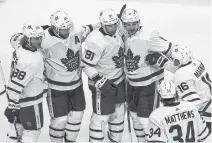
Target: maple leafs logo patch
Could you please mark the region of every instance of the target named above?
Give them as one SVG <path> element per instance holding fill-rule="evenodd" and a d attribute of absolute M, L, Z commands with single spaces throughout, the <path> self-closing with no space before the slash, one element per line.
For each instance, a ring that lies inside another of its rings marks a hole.
<path fill-rule="evenodd" d="M 140 60 L 140 55 L 138 55 L 134 56 L 130 48 L 129 50 L 128 48 L 127 55 L 125 55 L 126 61 L 126 66 L 127 70 L 131 72 L 137 69 L 138 69 L 138 64 Z"/>
<path fill-rule="evenodd" d="M 74 51 L 70 49 L 68 49 L 66 55 L 67 58 L 62 58 L 61 61 L 67 68 L 68 69 L 66 70 L 71 72 L 77 69 L 78 67 L 79 69 L 79 51 L 77 51 L 74 55 Z"/>
<path fill-rule="evenodd" d="M 122 68 L 124 65 L 124 51 L 122 47 L 119 48 L 118 56 L 113 56 L 112 59 L 116 65 L 116 68 Z"/>

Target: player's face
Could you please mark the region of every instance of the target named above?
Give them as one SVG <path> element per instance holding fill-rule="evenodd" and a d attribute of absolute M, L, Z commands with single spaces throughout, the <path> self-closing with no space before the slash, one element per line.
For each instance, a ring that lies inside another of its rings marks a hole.
<path fill-rule="evenodd" d="M 139 28 L 140 25 L 138 20 L 137 22 L 132 22 L 124 23 L 123 21 L 123 24 L 129 35 L 134 35 L 137 31 Z"/>
<path fill-rule="evenodd" d="M 116 33 L 118 25 L 118 21 L 117 23 L 110 25 L 105 25 L 106 34 L 107 33 L 110 35 L 114 35 Z"/>
<path fill-rule="evenodd" d="M 180 66 L 180 61 L 178 59 L 174 59 L 173 62 L 174 66 Z"/>
<path fill-rule="evenodd" d="M 41 48 L 42 36 L 40 37 L 31 37 L 30 40 L 30 45 L 34 48 L 36 49 Z"/>
<path fill-rule="evenodd" d="M 70 29 L 70 28 L 66 29 L 59 29 L 59 35 L 63 38 L 65 39 L 69 37 Z"/>

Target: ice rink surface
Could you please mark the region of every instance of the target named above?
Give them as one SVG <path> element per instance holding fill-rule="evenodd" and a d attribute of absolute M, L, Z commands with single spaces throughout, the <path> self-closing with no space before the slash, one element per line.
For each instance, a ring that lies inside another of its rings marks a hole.
<path fill-rule="evenodd" d="M 4 2 L 0 2 L 0 60 L 1 60 L 6 80 L 8 80 L 11 57 L 13 50 L 9 42 L 11 36 L 17 32 L 21 32 L 21 29 L 24 22 L 31 21 L 43 24 L 50 24 L 50 15 L 57 10 L 61 9 L 67 12 L 76 24 L 77 25 L 84 25 L 98 22 L 98 15 L 101 10 L 105 8 L 113 8 L 118 14 L 122 5 L 126 3 L 128 8 L 134 8 L 139 11 L 141 19 L 145 26 L 152 27 L 158 29 L 163 37 L 171 41 L 175 44 L 183 44 L 191 48 L 195 57 L 202 61 L 205 65 L 210 74 L 212 70 L 211 61 L 211 7 L 210 0 L 130 0 L 132 1 L 125 0 L 121 1 L 115 0 L 111 1 L 107 0 L 78 0 L 74 1 L 70 0 L 8 0 Z M 87 78 L 83 73 L 84 87 L 87 104 L 78 139 L 78 142 L 88 142 L 89 122 L 92 110 L 91 103 L 91 94 L 87 85 Z M 0 142 L 4 142 L 6 138 L 6 134 L 8 131 L 8 123 L 3 114 L 7 103 L 5 95 L 0 96 Z M 46 102 L 44 102 L 44 112 L 45 124 L 39 139 L 39 142 L 46 142 L 50 141 L 48 136 L 49 114 L 47 109 Z M 128 136 L 127 121 L 125 123 L 125 129 L 123 137 L 123 142 L 129 142 Z M 3 89 L 1 78 L 0 80 L 0 93 Z M 133 130 L 133 141 L 136 141 Z M 171 77 L 168 73 L 167 78 Z"/>

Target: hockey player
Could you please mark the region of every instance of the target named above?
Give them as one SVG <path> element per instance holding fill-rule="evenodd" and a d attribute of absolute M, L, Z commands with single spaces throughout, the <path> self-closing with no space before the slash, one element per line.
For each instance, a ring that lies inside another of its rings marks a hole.
<path fill-rule="evenodd" d="M 178 93 L 181 99 L 187 101 L 194 103 L 199 109 L 199 111 L 203 117 L 205 119 L 210 130 L 211 132 L 211 121 L 212 123 L 211 114 L 211 103 L 212 93 L 211 88 L 212 86 L 210 77 L 205 67 L 202 62 L 192 57 L 192 54 L 189 48 L 184 46 L 178 45 L 176 45 L 171 51 L 171 56 L 173 63 L 177 68 L 176 72 L 174 74 L 174 82 L 177 88 Z"/>
<path fill-rule="evenodd" d="M 89 132 L 89 138 L 90 142 L 103 142 L 104 138 L 107 138 L 105 132 L 105 125 L 109 124 L 108 125 L 109 129 L 108 136 L 111 142 L 121 142 L 124 126 L 124 100 L 124 72 L 123 68 L 124 64 L 124 53 L 122 37 L 121 33 L 117 30 L 119 25 L 119 20 L 115 12 L 111 9 L 106 9 L 101 11 L 99 17 L 101 25 L 101 28 L 93 30 L 86 39 L 85 44 L 83 48 L 82 64 L 83 70 L 87 75 L 89 79 L 89 88 L 92 93 L 93 108 L 93 112 L 90 123 Z"/>
<path fill-rule="evenodd" d="M 122 23 L 128 34 L 128 35 L 125 39 L 125 64 L 127 79 L 128 83 L 127 88 L 128 93 L 127 94 L 128 106 L 133 122 L 135 133 L 139 142 L 145 141 L 145 130 L 148 124 L 148 118 L 150 114 L 154 109 L 158 107 L 159 100 L 156 91 L 156 86 L 159 80 L 163 79 L 164 75 L 164 69 L 160 67 L 162 67 L 166 59 L 161 59 L 162 62 L 158 62 L 159 68 L 150 66 L 150 61 L 148 61 L 149 57 L 146 55 L 151 54 L 155 54 L 152 52 L 162 52 L 166 55 L 169 51 L 173 43 L 168 42 L 166 39 L 162 38 L 157 30 L 147 28 L 142 25 L 140 21 L 139 15 L 137 11 L 133 9 L 125 9 L 121 17 Z"/>
<path fill-rule="evenodd" d="M 15 120 L 16 124 L 16 128 L 18 136 L 16 136 L 15 127 L 8 135 L 7 142 L 11 142 L 16 140 L 17 138 L 22 136 L 22 143 L 36 142 L 40 134 L 41 130 L 43 126 L 43 114 L 42 103 L 44 96 L 45 91 L 46 93 L 46 86 L 43 81 L 44 79 L 43 75 L 44 67 L 43 57 L 41 52 L 39 50 L 41 47 L 42 38 L 44 33 L 42 27 L 32 23 L 25 23 L 23 27 L 23 33 L 16 34 L 11 38 L 11 42 L 12 46 L 16 49 L 13 54 L 13 60 L 11 66 L 11 73 L 9 82 L 7 87 L 7 91 L 8 105 L 4 113 L 10 123 L 13 124 Z M 22 133 L 22 125 L 23 127 L 23 136 Z"/>
<path fill-rule="evenodd" d="M 164 106 L 158 108 L 152 112 L 149 118 L 148 133 L 148 142 L 152 142 L 157 143 L 161 142 L 165 143 L 170 142 L 201 142 L 205 140 L 210 134 L 208 129 L 206 126 L 205 120 L 202 118 L 198 112 L 197 108 L 191 103 L 182 101 L 178 103 L 178 96 L 173 82 L 167 80 L 163 81 L 159 84 L 158 89 L 158 91 L 161 98 L 161 102 L 162 102 Z"/>
<path fill-rule="evenodd" d="M 189 48 L 181 45 L 175 45 L 170 51 L 170 53 L 168 57 L 170 60 L 166 62 L 165 61 L 164 67 L 168 70 L 174 73 L 174 82 L 177 88 L 177 90 L 181 100 L 188 101 L 194 103 L 197 107 L 206 121 L 211 133 L 211 93 L 212 95 L 211 88 L 211 80 L 209 75 L 207 72 L 205 67 L 202 62 L 192 57 L 192 54 Z M 157 61 L 161 58 L 159 57 L 165 57 L 159 53 L 155 53 L 151 58 Z"/>
<path fill-rule="evenodd" d="M 45 67 L 48 84 L 48 94 L 47 99 L 51 121 L 49 128 L 49 132 L 50 138 L 52 142 L 63 142 L 63 139 L 68 142 L 75 142 L 78 134 L 80 130 L 80 127 L 85 107 L 85 100 L 82 81 L 80 64 L 81 58 L 81 45 L 83 40 L 88 33 L 93 30 L 93 26 L 89 25 L 81 28 L 77 28 L 66 13 L 62 11 L 58 11 L 51 15 L 51 26 L 45 26 L 45 37 L 42 43 L 42 47 L 45 55 L 46 61 Z"/>

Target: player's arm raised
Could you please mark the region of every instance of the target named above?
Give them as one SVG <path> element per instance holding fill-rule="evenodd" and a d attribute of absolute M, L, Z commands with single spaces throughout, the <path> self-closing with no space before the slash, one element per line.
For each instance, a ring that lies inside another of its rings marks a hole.
<path fill-rule="evenodd" d="M 98 28 L 102 27 L 101 26 L 100 22 L 99 22 L 95 24 L 91 24 L 84 26 L 82 26 L 82 42 L 84 42 L 86 37 L 95 29 Z"/>
<path fill-rule="evenodd" d="M 149 53 L 146 57 L 145 61 L 149 64 L 151 65 L 155 65 L 160 67 L 164 67 L 165 63 L 168 62 L 168 58 L 167 58 L 169 54 L 170 50 L 172 46 L 172 43 L 165 39 L 166 38 L 161 37 L 159 32 L 156 30 L 154 30 L 151 34 L 151 35 L 148 41 L 148 44 L 150 48 L 149 49 Z"/>

